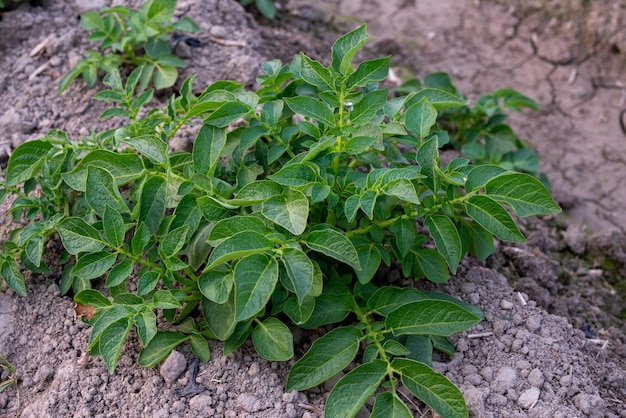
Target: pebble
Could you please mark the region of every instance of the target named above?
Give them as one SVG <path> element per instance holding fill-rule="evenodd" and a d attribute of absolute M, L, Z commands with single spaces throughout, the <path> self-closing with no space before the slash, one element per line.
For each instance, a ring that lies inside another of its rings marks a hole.
<path fill-rule="evenodd" d="M 533 386 L 532 388 L 525 390 L 519 397 L 517 401 L 519 406 L 525 409 L 528 409 L 534 405 L 538 401 L 540 393 L 539 389 Z"/>
<path fill-rule="evenodd" d="M 541 325 L 541 316 L 537 315 L 532 315 L 527 319 L 526 323 L 526 327 L 529 331 L 534 332 L 535 332 L 540 329 Z"/>
<path fill-rule="evenodd" d="M 500 303 L 500 307 L 505 310 L 509 310 L 513 309 L 513 303 L 507 300 L 501 300 Z"/>
<path fill-rule="evenodd" d="M 238 396 L 237 401 L 238 405 L 246 411 L 251 413 L 260 411 L 262 407 L 261 408 L 261 403 L 258 398 L 248 393 L 243 393 Z"/>
<path fill-rule="evenodd" d="M 514 386 L 517 380 L 517 371 L 511 367 L 505 366 L 499 369 L 497 373 L 495 378 L 492 383 L 491 386 L 496 392 L 501 393 Z"/>
<path fill-rule="evenodd" d="M 535 369 L 531 370 L 528 376 L 528 381 L 531 385 L 531 386 L 540 388 L 543 384 L 545 379 L 544 378 L 542 371 L 538 368 L 533 368 Z"/>
<path fill-rule="evenodd" d="M 214 404 L 214 400 L 210 395 L 206 393 L 202 393 L 193 397 L 189 401 L 189 408 L 193 411 L 206 411 Z"/>
<path fill-rule="evenodd" d="M 582 412 L 587 415 L 590 415 L 591 412 L 594 412 L 594 416 L 602 416 L 602 410 L 606 409 L 606 404 L 603 399 L 596 395 L 592 395 L 584 393 L 580 393 L 574 397 L 573 401 L 575 406 Z"/>
<path fill-rule="evenodd" d="M 178 351 L 174 350 L 170 354 L 163 363 L 160 368 L 160 373 L 166 383 L 172 383 L 180 377 L 187 367 L 187 361 L 184 355 Z"/>

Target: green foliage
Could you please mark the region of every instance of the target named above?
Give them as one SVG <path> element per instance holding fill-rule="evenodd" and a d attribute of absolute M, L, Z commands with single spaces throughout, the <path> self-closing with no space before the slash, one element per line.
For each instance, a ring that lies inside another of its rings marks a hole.
<path fill-rule="evenodd" d="M 545 175 L 539 173 L 539 156 L 517 136 L 506 122 L 508 116 L 506 111 L 520 112 L 524 108 L 539 110 L 539 105 L 528 97 L 511 88 L 503 88 L 488 94 L 481 95 L 474 105 L 465 104 L 444 109 L 437 116 L 438 125 L 450 134 L 450 146 L 460 150 L 467 157 L 477 164 L 488 164 L 497 165 L 507 170 L 513 170 L 528 173 L 540 178 L 544 184 L 549 184 Z M 428 90 L 435 89 L 442 95 L 441 100 L 445 100 L 443 94 L 458 98 L 465 98 L 459 92 L 447 73 L 436 72 L 428 75 L 421 81 L 416 79 L 410 80 L 395 90 L 399 95 L 414 94 L 416 98 Z M 433 103 L 433 99 L 429 97 L 429 102 Z"/>
<path fill-rule="evenodd" d="M 178 78 L 178 68 L 187 66 L 184 62 L 171 52 L 169 43 L 171 32 L 195 32 L 199 30 L 199 26 L 189 18 L 185 16 L 179 20 L 172 22 L 177 0 L 147 0 L 138 11 L 121 6 L 116 6 L 86 13 L 81 16 L 81 26 L 91 32 L 87 40 L 100 43 L 98 50 L 88 50 L 85 55 L 59 82 L 58 93 L 62 93 L 74 79 L 81 76 L 90 88 L 94 85 L 98 77 L 98 70 L 109 72 L 123 65 L 135 67 L 143 66 L 144 70 L 140 78 L 130 85 L 130 91 L 110 93 L 110 98 L 116 98 L 119 93 L 124 94 L 133 92 L 138 81 L 141 91 L 152 81 L 156 89 L 171 87 Z M 138 107 L 144 104 L 139 102 Z"/>
<path fill-rule="evenodd" d="M 380 266 L 396 260 L 407 277 L 445 282 L 467 252 L 483 259 L 494 251 L 493 239 L 524 241 L 509 210 L 521 216 L 555 213 L 560 210 L 543 185 L 533 177 L 491 165 L 472 166 L 466 158 L 440 165 L 439 150 L 448 134 L 438 124 L 438 113 L 467 103 L 462 97 L 431 87 L 390 100 L 386 89 L 377 89 L 389 70 L 389 57 L 363 62 L 354 68 L 351 60 L 367 39 L 364 26 L 339 38 L 332 47 L 332 61 L 328 68 L 300 53 L 288 66 L 276 61 L 264 63 L 257 92 L 247 92 L 239 82 L 217 81 L 197 96 L 192 91 L 193 78 L 187 79 L 165 109 L 138 113 L 151 91 L 133 95 L 143 69 L 135 69 L 124 86 L 115 70 L 104 79 L 109 88 L 95 97 L 118 105 L 102 116 L 126 116 L 130 122 L 119 129 L 98 133 L 80 142 L 72 142 L 59 130 L 19 146 L 9 159 L 3 193 L 17 195 L 9 211 L 16 217 L 24 216 L 30 223 L 13 231 L 1 247 L 2 277 L 20 295 L 27 290 L 17 262 L 34 271 L 46 270 L 41 254 L 45 239 L 58 233 L 66 252 L 60 259 L 67 264 L 60 285 L 63 294 L 73 289 L 77 303 L 94 307 L 95 316 L 85 319 L 92 327 L 89 352 L 102 356 L 108 369 L 113 372 L 128 332 L 134 327 L 143 347 L 138 362 L 145 366 L 155 365 L 179 344 L 189 340 L 193 353 L 206 361 L 210 356 L 206 338 L 223 339 L 225 353 L 232 352 L 250 337 L 259 355 L 270 360 L 288 360 L 295 354 L 289 323 L 308 329 L 344 321 L 350 315 L 355 325 L 339 327 L 320 338 L 290 370 L 287 390 L 303 390 L 320 384 L 354 363 L 361 364 L 346 374 L 329 394 L 326 416 L 355 416 L 365 401 L 382 385 L 384 391 L 377 395 L 372 416 L 411 416 L 396 390 L 400 384 L 446 418 L 468 415 L 460 390 L 430 367 L 433 348 L 453 352 L 447 337 L 482 321 L 480 309 L 444 294 L 388 286 L 372 279 Z M 168 152 L 167 144 L 184 124 L 200 125 L 192 152 Z M 178 331 L 158 331 L 155 311 L 161 311 Z M 92 289 L 92 280 L 105 276 L 105 294 Z"/>
<path fill-rule="evenodd" d="M 273 0 L 239 0 L 240 4 L 245 7 L 253 4 L 260 13 L 265 17 L 271 20 L 275 18 L 276 14 L 276 8 Z"/>

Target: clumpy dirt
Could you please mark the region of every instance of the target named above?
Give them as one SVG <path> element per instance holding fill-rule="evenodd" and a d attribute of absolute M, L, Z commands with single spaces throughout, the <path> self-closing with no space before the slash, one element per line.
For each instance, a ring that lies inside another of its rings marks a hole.
<path fill-rule="evenodd" d="M 191 16 L 203 28 L 197 37 L 207 44 L 202 48 L 181 48 L 177 51 L 189 64 L 180 79 L 195 73 L 198 92 L 217 79 L 234 79 L 252 86 L 262 61 L 278 57 L 286 62 L 299 50 L 326 62 L 330 44 L 339 34 L 367 21 L 372 39 L 364 55 L 393 55 L 393 71 L 403 77 L 447 70 L 470 99 L 500 87 L 513 87 L 539 101 L 543 111 L 514 115 L 513 127 L 537 149 L 565 213 L 554 218 L 524 220 L 521 226 L 529 239 L 525 245 L 500 244 L 498 253 L 483 262 L 468 258 L 448 284 L 436 286 L 420 282 L 417 287 L 444 291 L 482 307 L 486 319 L 476 327 L 453 338 L 458 351 L 453 357 L 437 356 L 433 366 L 460 387 L 474 417 L 626 417 L 626 238 L 623 227 L 626 220 L 626 153 L 618 120 L 626 95 L 622 80 L 626 63 L 625 3 L 621 2 L 531 1 L 370 0 L 366 1 L 284 1 L 277 22 L 257 21 L 234 0 L 179 0 L 178 14 Z M 89 329 L 74 317 L 72 298 L 58 295 L 59 268 L 46 275 L 29 275 L 27 297 L 19 298 L 9 290 L 0 294 L 0 352 L 16 366 L 19 384 L 0 393 L 0 417 L 321 417 L 329 384 L 303 392 L 284 393 L 284 383 L 290 364 L 264 361 L 247 345 L 229 357 L 221 355 L 221 343 L 211 342 L 212 360 L 197 365 L 187 347 L 183 346 L 155 369 L 142 369 L 136 363 L 139 343 L 133 335 L 127 342 L 114 375 L 108 374 L 102 360 L 85 354 Z M 25 5 L 3 14 L 0 29 L 0 155 L 4 162 L 15 146 L 55 128 L 66 130 L 73 140 L 116 124 L 97 120 L 105 104 L 91 100 L 96 91 L 76 81 L 63 96 L 56 96 L 56 84 L 88 47 L 77 16 L 90 8 L 139 2 L 61 0 L 44 2 L 43 8 Z M 295 331 L 297 356 L 305 352 L 315 335 Z M 433 415 L 418 402 L 413 406 L 416 417 Z M 153 105 L 162 107 L 170 91 L 158 94 Z M 7 225 L 6 204 L 0 210 L 0 225 Z M 397 282 L 397 275 L 391 271 L 386 278 Z M 55 248 L 52 244 L 48 255 L 53 261 Z M 368 403 L 358 416 L 367 416 Z"/>

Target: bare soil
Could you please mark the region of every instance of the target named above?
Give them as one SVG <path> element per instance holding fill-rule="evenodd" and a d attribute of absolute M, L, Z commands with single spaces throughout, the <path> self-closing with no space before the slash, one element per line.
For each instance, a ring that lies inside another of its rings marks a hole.
<path fill-rule="evenodd" d="M 618 119 L 626 96 L 622 80 L 626 63 L 626 6 L 623 1 L 585 2 L 585 8 L 574 1 L 457 1 L 447 0 L 287 1 L 276 22 L 257 21 L 234 0 L 179 0 L 178 13 L 191 16 L 203 28 L 197 37 L 208 44 L 203 48 L 178 50 L 189 64 L 180 79 L 195 73 L 198 90 L 218 79 L 236 79 L 252 86 L 262 61 L 277 58 L 287 61 L 300 50 L 325 62 L 331 42 L 341 33 L 367 21 L 372 40 L 361 57 L 393 54 L 393 72 L 403 77 L 447 70 L 470 99 L 500 87 L 513 87 L 541 103 L 542 111 L 514 115 L 513 126 L 538 151 L 564 213 L 558 217 L 523 221 L 523 229 L 529 239 L 527 245 L 500 245 L 499 251 L 484 263 L 468 258 L 450 282 L 439 287 L 419 282 L 418 287 L 443 290 L 483 308 L 487 320 L 454 338 L 458 352 L 451 358 L 440 356 L 433 365 L 462 389 L 473 417 L 626 417 L 626 238 L 623 227 L 626 223 L 626 150 Z M 0 393 L 0 417 L 321 417 L 329 384 L 301 393 L 284 393 L 284 382 L 290 364 L 265 362 L 249 345 L 229 357 L 221 355 L 221 343 L 211 343 L 212 359 L 195 367 L 189 348 L 183 347 L 155 369 L 142 369 L 136 364 L 139 342 L 132 337 L 126 345 L 115 375 L 109 375 L 101 360 L 85 354 L 89 329 L 74 317 L 72 297 L 60 297 L 57 284 L 62 270 L 57 268 L 47 275 L 30 275 L 27 298 L 19 298 L 9 290 L 0 294 L 0 352 L 16 366 L 19 384 Z M 121 2 L 61 0 L 3 13 L 0 28 L 0 149 L 3 162 L 15 147 L 52 129 L 63 129 L 76 141 L 94 129 L 109 127 L 97 119 L 104 105 L 91 99 L 97 88 L 89 89 L 81 82 L 74 83 L 62 97 L 55 94 L 58 81 L 89 47 L 77 22 L 80 12 Z M 296 354 L 304 353 L 315 335 L 296 332 Z M 415 416 L 432 416 L 427 407 L 414 403 Z M 398 283 L 397 271 L 381 272 L 381 279 Z M 171 91 L 156 95 L 154 106 L 163 106 Z M 9 225 L 5 205 L 0 211 L 0 225 Z M 183 136 L 175 146 L 186 147 L 192 139 Z M 54 261 L 56 246 L 52 242 L 47 255 Z M 368 403 L 359 416 L 367 416 Z"/>

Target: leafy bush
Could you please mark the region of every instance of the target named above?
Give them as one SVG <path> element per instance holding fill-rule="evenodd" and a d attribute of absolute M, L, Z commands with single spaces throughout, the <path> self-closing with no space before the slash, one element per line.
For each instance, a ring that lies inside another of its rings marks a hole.
<path fill-rule="evenodd" d="M 381 265 L 398 264 L 405 276 L 444 283 L 468 251 L 482 259 L 494 252 L 493 238 L 520 242 L 525 240 L 505 206 L 520 216 L 555 213 L 560 209 L 537 178 L 491 165 L 473 166 L 463 157 L 441 166 L 437 152 L 447 135 L 436 123 L 439 112 L 467 105 L 464 99 L 445 90 L 427 87 L 403 97 L 388 99 L 388 90 L 377 88 L 389 71 L 389 57 L 362 62 L 354 69 L 352 59 L 367 39 L 364 25 L 338 39 L 332 47 L 332 63 L 327 67 L 301 53 L 288 66 L 276 61 L 264 63 L 257 92 L 247 92 L 239 82 L 217 81 L 195 96 L 190 77 L 163 110 L 138 111 L 150 100 L 152 91 L 134 94 L 143 70 L 135 70 L 124 85 L 115 70 L 104 79 L 109 88 L 95 97 L 117 104 L 101 116 L 128 116 L 129 124 L 73 143 L 59 130 L 19 146 L 10 157 L 2 193 L 16 196 L 9 213 L 30 220 L 27 226 L 13 230 L 1 249 L 0 271 L 7 284 L 22 296 L 27 291 L 18 263 L 35 272 L 45 271 L 43 251 L 45 239 L 58 234 L 65 250 L 61 263 L 67 263 L 59 287 L 64 294 L 73 289 L 79 311 L 92 327 L 88 348 L 93 355 L 101 355 L 112 373 L 128 333 L 134 327 L 143 347 L 137 361 L 144 366 L 154 366 L 185 340 L 203 362 L 211 358 L 206 338 L 223 340 L 225 354 L 233 352 L 250 336 L 259 355 L 271 361 L 288 360 L 295 355 L 289 323 L 307 329 L 350 321 L 320 337 L 290 371 L 286 390 L 303 390 L 318 385 L 357 361 L 360 365 L 340 379 L 326 400 L 327 417 L 354 417 L 366 400 L 379 389 L 372 417 L 412 416 L 396 392 L 400 383 L 444 417 L 468 416 L 460 390 L 430 367 L 433 348 L 452 354 L 455 349 L 446 337 L 476 325 L 484 318 L 478 308 L 445 294 L 390 286 L 374 276 Z M 168 152 L 168 143 L 182 126 L 200 121 L 192 152 Z M 160 310 L 178 331 L 157 330 L 156 311 Z M 106 293 L 92 289 L 92 280 L 104 276 Z M 360 347 L 365 347 L 360 360 L 356 360 Z"/>
<path fill-rule="evenodd" d="M 87 12 L 81 16 L 81 27 L 92 32 L 87 40 L 100 43 L 99 50 L 87 50 L 85 57 L 60 80 L 58 90 L 61 94 L 75 78 L 81 76 L 90 88 L 94 85 L 98 77 L 98 70 L 109 72 L 123 65 L 140 66 L 144 67 L 140 81 L 140 89 L 145 89 L 152 80 L 156 89 L 171 87 L 178 78 L 178 68 L 187 66 L 184 62 L 170 51 L 169 41 L 172 31 L 187 32 L 195 32 L 199 30 L 198 25 L 186 16 L 175 22 L 171 22 L 174 16 L 177 0 L 147 0 L 139 10 L 131 10 L 121 5 L 96 11 Z"/>
<path fill-rule="evenodd" d="M 451 108 L 439 113 L 438 118 L 441 127 L 447 130 L 450 134 L 450 146 L 458 149 L 475 164 L 491 164 L 498 165 L 508 170 L 522 171 L 538 177 L 547 185 L 549 183 L 545 175 L 539 173 L 539 157 L 532 149 L 526 146 L 509 125 L 505 123 L 508 117 L 506 110 L 518 112 L 525 108 L 536 110 L 540 109 L 537 103 L 528 97 L 511 88 L 502 88 L 488 94 L 482 94 L 473 106 L 467 105 Z M 447 73 L 436 72 L 426 76 L 422 82 L 416 79 L 411 80 L 396 88 L 396 93 L 403 94 L 408 94 L 416 92 L 424 88 L 435 88 L 443 90 L 460 97 L 464 97 L 456 88 Z"/>

